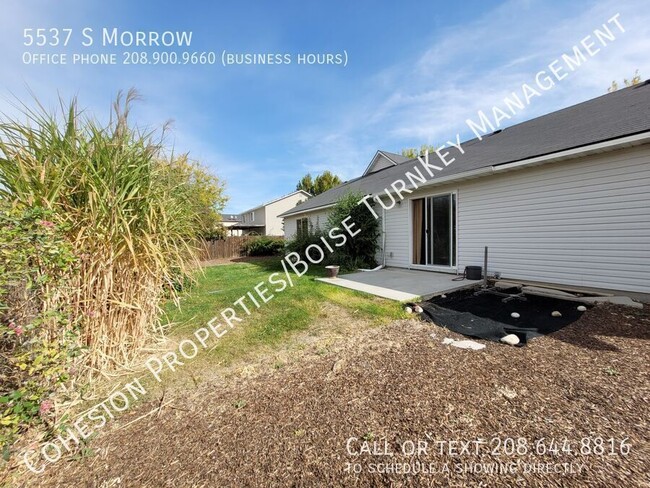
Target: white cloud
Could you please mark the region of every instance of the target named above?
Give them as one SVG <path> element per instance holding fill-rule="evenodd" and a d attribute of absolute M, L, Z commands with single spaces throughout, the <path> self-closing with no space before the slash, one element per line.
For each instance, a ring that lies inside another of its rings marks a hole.
<path fill-rule="evenodd" d="M 328 108 L 324 123 L 303 128 L 299 133 L 288 133 L 272 143 L 276 146 L 268 153 L 225 155 L 201 135 L 210 122 L 202 108 L 187 104 L 187 91 L 216 81 L 190 77 L 182 71 L 133 71 L 121 68 L 97 69 L 84 66 L 71 66 L 61 69 L 23 66 L 19 59 L 22 51 L 22 29 L 28 25 L 80 25 L 98 13 L 81 1 L 38 2 L 39 8 L 33 8 L 34 2 L 5 0 L 0 18 L 0 59 L 5 67 L 0 84 L 2 96 L 13 93 L 21 99 L 26 97 L 26 86 L 53 105 L 52 88 L 58 88 L 63 99 L 77 94 L 85 107 L 94 112 L 107 113 L 115 91 L 136 84 L 145 98 L 135 109 L 140 123 L 157 127 L 171 116 L 175 118 L 173 137 L 178 151 L 191 150 L 191 156 L 203 161 L 228 182 L 228 193 L 234 197 L 228 209 L 237 212 L 292 190 L 298 179 L 306 172 L 319 173 L 328 168 L 346 179 L 358 176 L 378 148 L 397 151 L 406 146 L 443 142 L 465 128 L 465 119 L 500 102 L 504 96 L 532 79 L 536 73 L 617 12 L 627 32 L 521 114 L 518 120 L 527 119 L 604 93 L 612 80 L 631 76 L 637 67 L 645 78 L 650 76 L 650 14 L 643 2 L 609 0 L 584 4 L 581 10 L 573 1 L 565 6 L 537 1 L 504 3 L 481 16 L 464 24 L 429 30 L 420 28 L 409 33 L 429 40 L 422 52 L 407 53 L 401 62 L 367 74 L 361 81 L 367 95 L 350 105 Z M 292 157 L 290 161 L 280 162 L 273 160 L 283 150 Z M 0 95 L 0 110 L 14 111 Z"/>
<path fill-rule="evenodd" d="M 306 156 L 314 154 L 322 164 L 313 166 L 318 170 L 330 169 L 348 178 L 359 175 L 377 148 L 397 151 L 406 146 L 418 146 L 423 143 L 439 143 L 454 137 L 457 132 L 467 133 L 466 118 L 475 118 L 478 110 L 488 111 L 510 93 L 521 89 L 521 84 L 534 82 L 535 74 L 575 45 L 618 12 L 627 33 L 617 35 L 617 39 L 535 102 L 511 122 L 526 120 L 604 94 L 612 80 L 631 76 L 637 68 L 644 77 L 650 77 L 650 13 L 642 2 L 609 0 L 605 2 L 591 3 L 581 10 L 566 12 L 561 5 L 552 7 L 542 2 L 506 2 L 475 21 L 454 27 L 433 38 L 430 47 L 410 65 L 400 64 L 368 77 L 376 87 L 358 106 L 341 109 L 341 116 L 331 121 L 329 127 L 313 127 L 301 134 L 299 141 L 308 150 Z"/>

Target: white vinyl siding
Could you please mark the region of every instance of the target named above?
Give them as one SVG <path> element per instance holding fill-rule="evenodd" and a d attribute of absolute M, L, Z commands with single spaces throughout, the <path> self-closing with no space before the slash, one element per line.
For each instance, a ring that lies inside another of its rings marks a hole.
<path fill-rule="evenodd" d="M 458 194 L 458 268 L 461 272 L 466 265 L 482 265 L 484 245 L 489 247 L 489 273 L 500 271 L 503 277 L 581 286 L 616 289 L 650 293 L 650 146 L 638 147 L 510 172 L 459 183 L 454 188 L 448 185 L 415 192 L 411 197 L 456 190 Z M 386 261 L 389 266 L 410 267 L 410 240 L 409 201 L 404 201 L 400 206 L 386 212 Z"/>
<path fill-rule="evenodd" d="M 297 230 L 297 220 L 305 217 L 309 219 L 310 230 L 314 231 L 318 229 L 323 230 L 327 228 L 328 213 L 327 209 L 307 213 L 303 213 L 296 216 L 292 216 L 284 218 L 284 232 L 285 238 L 290 239 L 295 237 Z"/>
<path fill-rule="evenodd" d="M 405 200 L 399 205 L 385 212 L 386 252 L 386 266 L 408 267 L 410 237 L 410 224 L 408 208 L 409 201 Z M 377 211 L 381 210 L 381 206 L 377 205 L 375 209 Z"/>

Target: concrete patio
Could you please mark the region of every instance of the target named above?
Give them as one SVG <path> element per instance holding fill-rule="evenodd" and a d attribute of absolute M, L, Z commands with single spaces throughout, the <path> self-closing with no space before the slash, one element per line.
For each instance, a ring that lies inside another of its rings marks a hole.
<path fill-rule="evenodd" d="M 396 301 L 412 301 L 418 298 L 427 299 L 434 296 L 473 286 L 480 283 L 480 281 L 453 281 L 456 275 L 452 274 L 394 268 L 387 268 L 376 271 L 354 273 L 342 275 L 336 278 L 315 278 L 319 281 L 371 294 Z"/>

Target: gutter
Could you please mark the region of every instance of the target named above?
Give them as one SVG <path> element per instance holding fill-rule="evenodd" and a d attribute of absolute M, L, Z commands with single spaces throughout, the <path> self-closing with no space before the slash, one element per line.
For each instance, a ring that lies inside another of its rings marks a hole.
<path fill-rule="evenodd" d="M 279 215 L 277 216 L 282 218 L 286 217 L 298 215 L 303 213 L 307 213 L 327 208 L 335 207 L 335 203 L 329 203 L 331 204 L 327 204 L 302 210 L 294 211 L 289 211 Z"/>

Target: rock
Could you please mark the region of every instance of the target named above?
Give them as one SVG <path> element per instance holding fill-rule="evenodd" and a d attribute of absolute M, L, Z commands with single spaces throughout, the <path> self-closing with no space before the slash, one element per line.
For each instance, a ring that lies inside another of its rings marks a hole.
<path fill-rule="evenodd" d="M 444 298 L 443 299 L 447 297 L 446 294 L 442 294 L 441 296 L 440 294 L 440 298 Z"/>
<path fill-rule="evenodd" d="M 422 313 L 423 311 L 422 307 L 421 307 L 418 305 L 417 305 L 413 307 L 413 311 L 416 313 Z"/>
<path fill-rule="evenodd" d="M 345 360 L 343 359 L 338 359 L 333 365 L 331 370 L 333 373 L 337 373 L 341 371 L 345 366 Z"/>
<path fill-rule="evenodd" d="M 563 315 L 558 311 L 553 311 L 551 315 L 554 317 L 560 317 Z"/>
<path fill-rule="evenodd" d="M 508 387 L 502 387 L 497 390 L 499 394 L 508 399 L 513 399 L 517 397 L 517 393 L 515 390 Z"/>
<path fill-rule="evenodd" d="M 333 365 L 330 371 L 326 374 L 326 379 L 330 380 L 337 376 L 346 366 L 346 360 L 341 358 L 336 361 Z"/>
<path fill-rule="evenodd" d="M 406 306 L 405 308 L 404 306 L 404 311 L 409 314 L 410 314 L 414 311 L 413 310 L 410 306 Z"/>
<path fill-rule="evenodd" d="M 463 349 L 480 350 L 485 348 L 486 346 L 475 341 L 469 340 L 457 340 L 446 338 L 441 342 L 444 344 Z"/>
<path fill-rule="evenodd" d="M 587 308 L 583 305 L 581 305 L 577 307 L 577 310 L 581 312 L 583 312 L 587 310 Z"/>
<path fill-rule="evenodd" d="M 516 312 L 512 312 L 511 315 L 512 318 L 520 318 L 520 314 Z"/>
<path fill-rule="evenodd" d="M 514 334 L 508 334 L 500 339 L 500 341 L 513 346 L 519 344 L 520 340 L 518 336 Z"/>

